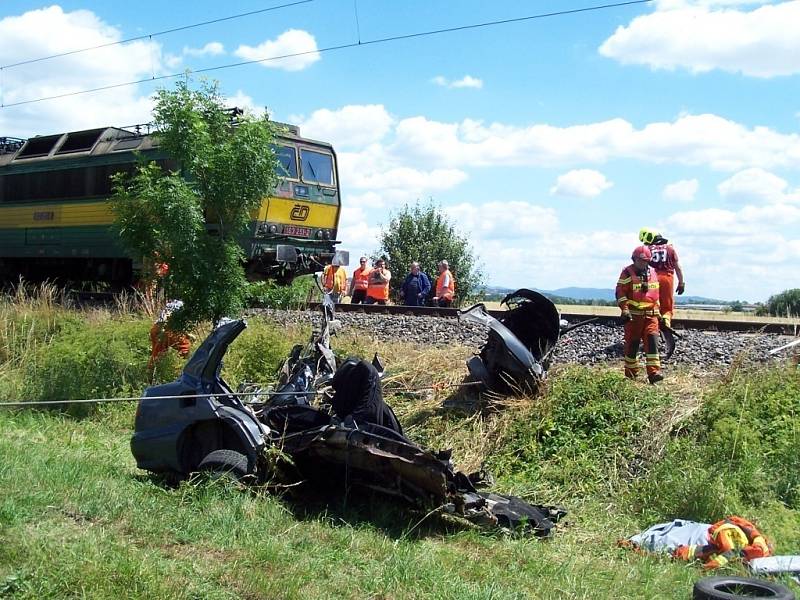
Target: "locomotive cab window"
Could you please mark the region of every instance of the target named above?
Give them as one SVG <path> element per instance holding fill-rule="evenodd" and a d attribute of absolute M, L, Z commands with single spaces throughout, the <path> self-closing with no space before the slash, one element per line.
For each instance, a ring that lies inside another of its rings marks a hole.
<path fill-rule="evenodd" d="M 279 177 L 294 179 L 298 179 L 297 157 L 295 148 L 288 146 L 278 145 L 280 146 L 272 146 L 277 160 L 277 167 L 276 172 Z"/>
<path fill-rule="evenodd" d="M 304 182 L 318 183 L 325 185 L 334 185 L 333 164 L 333 158 L 330 154 L 304 149 L 300 149 L 302 178 Z"/>

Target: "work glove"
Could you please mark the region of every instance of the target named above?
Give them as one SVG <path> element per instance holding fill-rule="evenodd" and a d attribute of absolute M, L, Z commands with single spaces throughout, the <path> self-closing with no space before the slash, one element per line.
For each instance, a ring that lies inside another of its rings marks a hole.
<path fill-rule="evenodd" d="M 620 321 L 623 325 L 624 324 L 632 320 L 632 316 L 630 312 L 627 310 L 623 310 L 620 317 Z"/>
<path fill-rule="evenodd" d="M 684 293 L 685 289 L 685 284 L 684 282 L 680 282 L 677 287 L 676 292 L 678 295 L 682 295 Z"/>

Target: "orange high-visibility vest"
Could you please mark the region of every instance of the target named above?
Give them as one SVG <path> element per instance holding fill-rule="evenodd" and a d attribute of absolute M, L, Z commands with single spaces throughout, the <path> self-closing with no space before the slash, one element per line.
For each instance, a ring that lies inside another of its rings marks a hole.
<path fill-rule="evenodd" d="M 379 273 L 380 273 L 380 269 L 374 269 L 370 272 L 368 281 L 367 296 L 379 300 L 389 301 L 389 281 L 391 277 L 391 273 L 387 269 L 382 270 L 387 277 L 387 281 L 381 281 Z"/>
<path fill-rule="evenodd" d="M 353 272 L 353 290 L 368 290 L 368 283 L 369 275 L 372 269 L 366 266 L 364 267 L 360 267 Z"/>
<path fill-rule="evenodd" d="M 339 266 L 335 271 L 333 265 L 327 265 L 324 270 L 324 280 L 323 287 L 328 290 L 330 290 L 334 293 L 339 293 L 343 291 L 346 285 L 346 274 L 343 268 Z"/>
<path fill-rule="evenodd" d="M 452 300 L 454 296 L 455 286 L 455 282 L 451 272 L 448 270 L 440 274 L 437 280 L 436 287 L 436 297 L 448 300 Z"/>

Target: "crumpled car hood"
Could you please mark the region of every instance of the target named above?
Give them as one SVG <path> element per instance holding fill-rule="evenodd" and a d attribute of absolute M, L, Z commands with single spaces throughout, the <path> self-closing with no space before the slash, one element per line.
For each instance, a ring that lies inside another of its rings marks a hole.
<path fill-rule="evenodd" d="M 487 340 L 478 355 L 466 362 L 471 376 L 484 384 L 486 389 L 500 393 L 528 393 L 536 390 L 548 367 L 550 355 L 558 340 L 560 331 L 560 318 L 554 304 L 540 293 L 527 289 L 520 289 L 506 296 L 501 303 L 509 307 L 502 319 L 496 319 L 487 313 L 482 303 L 460 312 L 459 319 L 470 322 L 480 323 L 488 327 Z"/>

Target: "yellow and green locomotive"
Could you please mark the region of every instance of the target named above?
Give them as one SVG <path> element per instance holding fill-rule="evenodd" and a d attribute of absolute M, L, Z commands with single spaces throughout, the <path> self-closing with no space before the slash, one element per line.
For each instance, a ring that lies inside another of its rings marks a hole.
<path fill-rule="evenodd" d="M 113 226 L 114 219 L 109 200 L 112 190 L 111 175 L 120 172 L 132 172 L 141 157 L 155 161 L 164 168 L 176 168 L 175 164 L 159 147 L 157 136 L 135 128 L 104 128 L 35 137 L 28 139 L 0 138 L 0 277 L 8 282 L 22 277 L 30 281 L 54 280 L 78 282 L 102 282 L 118 286 L 128 285 L 135 280 L 141 265 L 140 257 L 130 256 L 121 245 Z M 303 138 L 295 126 L 281 126 L 273 148 L 279 180 L 277 187 L 253 214 L 242 242 L 247 260 L 244 268 L 252 279 L 272 278 L 289 279 L 293 276 L 316 271 L 330 262 L 335 252 L 340 211 L 340 193 L 336 156 L 331 144 Z M 289 245 L 297 248 L 300 260 L 289 264 L 278 261 L 277 245 Z"/>

